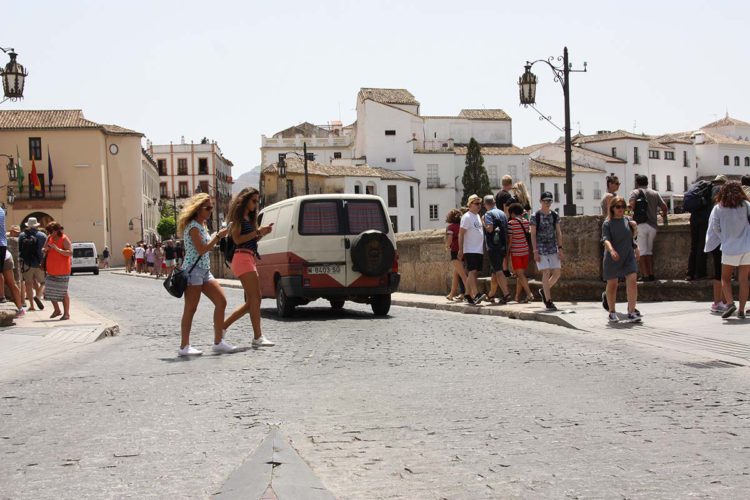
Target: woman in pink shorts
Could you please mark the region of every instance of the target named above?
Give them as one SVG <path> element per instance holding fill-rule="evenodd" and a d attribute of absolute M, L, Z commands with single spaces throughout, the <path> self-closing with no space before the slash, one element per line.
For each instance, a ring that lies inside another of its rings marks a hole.
<path fill-rule="evenodd" d="M 227 329 L 237 320 L 245 314 L 249 313 L 254 336 L 252 343 L 253 347 L 269 347 L 275 345 L 261 333 L 261 293 L 255 259 L 259 257 L 257 251 L 257 242 L 263 236 L 271 232 L 271 226 L 257 226 L 257 221 L 259 198 L 259 192 L 254 188 L 244 188 L 231 203 L 228 213 L 228 221 L 230 225 L 230 233 L 236 249 L 232 258 L 231 269 L 236 278 L 241 281 L 245 294 L 246 303 L 237 308 L 224 322 L 223 329 Z"/>

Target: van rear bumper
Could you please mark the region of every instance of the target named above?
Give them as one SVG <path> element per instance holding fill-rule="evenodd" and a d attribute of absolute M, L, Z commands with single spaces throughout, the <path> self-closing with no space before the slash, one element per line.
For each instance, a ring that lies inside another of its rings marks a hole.
<path fill-rule="evenodd" d="M 392 272 L 388 274 L 388 286 L 382 287 L 355 287 L 317 288 L 303 287 L 302 276 L 288 276 L 280 278 L 280 285 L 288 297 L 315 298 L 324 297 L 341 297 L 364 296 L 387 294 L 392 293 L 397 291 L 400 281 L 400 274 Z"/>

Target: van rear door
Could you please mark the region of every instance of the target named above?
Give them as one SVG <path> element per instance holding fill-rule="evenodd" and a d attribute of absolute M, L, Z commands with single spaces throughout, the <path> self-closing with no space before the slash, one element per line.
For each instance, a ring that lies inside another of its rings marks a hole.
<path fill-rule="evenodd" d="M 343 211 L 345 220 L 346 240 L 348 249 L 356 236 L 365 231 L 376 230 L 387 235 L 390 229 L 382 203 L 379 199 L 352 199 L 343 201 Z M 384 286 L 381 282 L 382 277 L 368 277 L 354 270 L 351 252 L 347 249 L 345 254 L 347 274 L 346 281 L 346 286 L 365 287 Z"/>
<path fill-rule="evenodd" d="M 342 220 L 342 208 L 341 200 L 335 199 L 323 200 L 305 200 L 301 202 L 297 227 L 298 233 L 301 237 L 299 241 L 304 241 L 304 248 L 297 249 L 300 258 L 305 261 L 303 276 L 311 288 L 336 288 L 346 286 L 347 280 L 347 269 L 345 241 Z"/>

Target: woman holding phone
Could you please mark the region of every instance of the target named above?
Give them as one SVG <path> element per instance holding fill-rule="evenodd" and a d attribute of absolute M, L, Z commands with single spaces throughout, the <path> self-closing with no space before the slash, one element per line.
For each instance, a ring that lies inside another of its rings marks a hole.
<path fill-rule="evenodd" d="M 236 352 L 236 347 L 226 342 L 223 337 L 222 324 L 226 307 L 226 299 L 222 288 L 210 271 L 210 262 L 208 253 L 227 233 L 227 229 L 222 229 L 212 236 L 207 233 L 206 223 L 214 208 L 212 201 L 208 194 L 200 193 L 190 199 L 179 215 L 178 220 L 178 233 L 182 233 L 185 244 L 185 257 L 182 269 L 187 273 L 188 283 L 184 295 L 185 302 L 181 325 L 181 343 L 178 356 L 199 356 L 203 352 L 190 346 L 190 335 L 193 319 L 202 294 L 205 294 L 214 305 L 213 321 L 214 325 L 214 340 L 213 351 L 220 353 Z"/>
<path fill-rule="evenodd" d="M 270 341 L 261 333 L 261 294 L 258 274 L 256 264 L 256 258 L 260 258 L 258 254 L 258 240 L 272 231 L 272 224 L 267 226 L 258 226 L 257 221 L 259 198 L 259 192 L 254 188 L 244 188 L 235 198 L 230 205 L 228 215 L 230 234 L 235 245 L 235 249 L 231 264 L 231 269 L 235 277 L 241 281 L 245 295 L 245 303 L 236 309 L 224 322 L 223 326 L 224 330 L 228 329 L 231 325 L 245 314 L 249 313 L 254 336 L 252 343 L 253 347 L 270 347 L 275 344 Z"/>

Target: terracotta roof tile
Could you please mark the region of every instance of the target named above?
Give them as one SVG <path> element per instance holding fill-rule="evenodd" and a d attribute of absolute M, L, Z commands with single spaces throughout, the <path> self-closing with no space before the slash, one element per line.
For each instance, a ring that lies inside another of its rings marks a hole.
<path fill-rule="evenodd" d="M 573 143 L 581 144 L 589 142 L 595 142 L 620 139 L 651 140 L 650 136 L 632 133 L 622 130 L 617 130 L 617 131 L 600 134 L 588 135 L 578 135 L 573 139 Z"/>
<path fill-rule="evenodd" d="M 2 110 L 0 114 L 0 129 L 11 130 L 38 129 L 99 129 L 109 134 L 122 135 L 144 135 L 138 132 L 116 125 L 96 123 L 85 118 L 81 110 Z"/>
<path fill-rule="evenodd" d="M 417 182 L 419 181 L 415 178 L 399 172 L 383 168 L 371 167 L 367 165 L 349 166 L 341 166 L 327 165 L 312 161 L 308 161 L 308 175 L 312 175 L 324 177 L 376 177 L 385 180 L 408 180 Z M 286 161 L 286 165 L 287 173 L 304 174 L 304 160 L 295 156 L 287 156 Z M 278 161 L 263 169 L 263 173 L 276 173 L 278 168 Z"/>
<path fill-rule="evenodd" d="M 531 159 L 529 162 L 529 172 L 532 177 L 565 177 L 565 163 L 560 161 L 544 159 Z M 572 168 L 574 173 L 605 173 L 605 171 L 600 169 L 584 166 L 573 162 Z"/>
<path fill-rule="evenodd" d="M 361 88 L 358 96 L 361 101 L 368 99 L 378 102 L 388 104 L 395 104 L 418 105 L 420 104 L 411 93 L 405 89 L 370 88 Z"/>
<path fill-rule="evenodd" d="M 27 129 L 44 128 L 48 129 L 67 128 L 99 128 L 101 124 L 85 119 L 81 110 L 4 110 L 0 112 L 0 129 Z"/>
<path fill-rule="evenodd" d="M 459 114 L 459 118 L 465 118 L 475 120 L 502 120 L 509 121 L 512 119 L 501 109 L 462 109 Z"/>
<path fill-rule="evenodd" d="M 480 149 L 482 155 L 521 155 L 525 154 L 522 149 L 512 145 L 503 146 L 499 145 L 493 145 L 489 146 L 481 146 Z M 456 155 L 466 155 L 468 147 L 464 145 L 457 145 L 453 148 Z"/>
<path fill-rule="evenodd" d="M 693 133 L 679 133 L 675 134 L 666 134 L 656 138 L 655 140 L 663 144 L 671 144 L 675 143 L 684 144 L 691 144 L 693 143 L 690 137 Z"/>
<path fill-rule="evenodd" d="M 716 128 L 726 126 L 745 126 L 750 127 L 750 123 L 744 121 L 729 117 L 728 113 L 724 118 L 710 123 L 700 128 L 704 129 L 709 128 Z"/>

